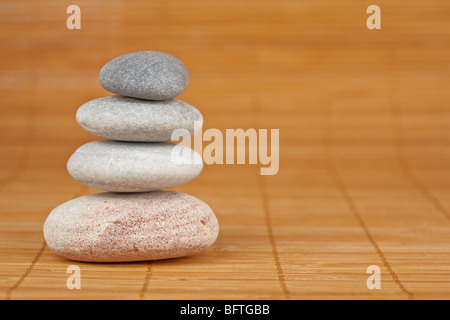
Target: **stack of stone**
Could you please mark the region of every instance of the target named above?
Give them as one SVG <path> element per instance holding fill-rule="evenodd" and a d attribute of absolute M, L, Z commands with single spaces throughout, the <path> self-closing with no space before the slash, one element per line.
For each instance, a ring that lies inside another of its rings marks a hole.
<path fill-rule="evenodd" d="M 105 89 L 119 95 L 96 99 L 83 104 L 76 113 L 77 121 L 82 128 L 99 137 L 106 139 L 88 143 L 80 147 L 69 159 L 67 167 L 71 176 L 84 185 L 106 191 L 77 198 L 60 205 L 51 212 L 44 225 L 44 236 L 49 247 L 58 255 L 73 260 L 99 262 L 142 261 L 187 256 L 204 251 L 216 241 L 219 227 L 217 220 L 209 206 L 197 198 L 180 192 L 159 190 L 181 185 L 195 178 L 202 170 L 202 157 L 192 149 L 170 142 L 175 140 L 172 133 L 177 129 L 183 129 L 193 135 L 203 120 L 201 113 L 194 107 L 185 102 L 173 99 L 186 89 L 189 79 L 188 72 L 184 64 L 174 56 L 157 51 L 143 51 L 123 55 L 108 62 L 100 71 L 100 82 Z"/>

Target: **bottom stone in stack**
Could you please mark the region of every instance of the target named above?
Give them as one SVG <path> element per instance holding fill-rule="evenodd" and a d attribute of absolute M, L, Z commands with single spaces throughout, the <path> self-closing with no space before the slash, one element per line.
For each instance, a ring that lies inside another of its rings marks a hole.
<path fill-rule="evenodd" d="M 217 238 L 219 230 L 218 221 L 210 207 L 202 201 L 188 194 L 172 191 L 154 191 L 143 193 L 100 193 L 83 196 L 69 201 L 55 208 L 49 215 L 44 225 L 44 237 L 51 250 L 62 257 L 73 260 L 95 262 L 115 262 L 152 260 L 187 256 L 199 253 L 205 250 L 213 244 Z"/>

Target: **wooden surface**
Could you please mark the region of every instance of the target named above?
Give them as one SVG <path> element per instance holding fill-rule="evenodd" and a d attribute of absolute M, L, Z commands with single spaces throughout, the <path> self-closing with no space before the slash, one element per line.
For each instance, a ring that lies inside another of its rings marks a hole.
<path fill-rule="evenodd" d="M 0 133 L 0 296 L 7 299 L 450 299 L 450 19 L 450 1 L 375 1 L 382 9 L 382 30 L 366 29 L 367 3 L 355 0 L 335 1 L 207 1 L 76 1 L 82 11 L 82 30 L 67 30 L 66 23 L 68 1 L 11 1 L 0 1 L 0 86 L 1 102 Z M 93 264 L 68 261 L 53 254 L 42 239 L 42 224 L 53 207 L 78 196 L 98 191 L 81 185 L 69 176 L 65 166 L 69 155 L 81 144 L 97 139 L 77 126 L 74 113 L 83 102 L 110 94 L 99 85 L 97 75 L 102 65 L 113 57 L 137 50 L 158 50 L 172 53 L 184 61 L 190 72 L 191 82 L 180 98 L 196 106 L 205 116 L 205 129 L 248 128 L 280 128 L 280 170 L 276 176 L 259 176 L 259 165 L 207 165 L 199 178 L 175 189 L 202 199 L 214 209 L 221 226 L 218 242 L 206 252 L 187 258 L 137 263 Z M 66 268 L 73 263 L 80 267 L 82 290 L 68 290 Z M 381 270 L 381 290 L 368 290 L 366 267 L 377 264 Z"/>

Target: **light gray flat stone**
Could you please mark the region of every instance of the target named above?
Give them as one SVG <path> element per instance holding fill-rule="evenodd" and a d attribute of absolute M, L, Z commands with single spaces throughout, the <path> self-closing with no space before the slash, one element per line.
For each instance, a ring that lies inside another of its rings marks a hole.
<path fill-rule="evenodd" d="M 113 140 L 153 142 L 172 141 L 172 133 L 177 129 L 186 129 L 192 136 L 201 129 L 203 122 L 203 118 L 200 112 L 194 107 L 185 102 L 179 100 L 173 99 L 162 101 L 153 101 L 122 97 L 123 96 L 111 96 L 92 100 L 82 105 L 78 110 L 76 116 L 77 121 L 84 130 L 99 137 Z"/>
<path fill-rule="evenodd" d="M 187 86 L 189 81 L 189 76 L 187 68 L 178 58 L 166 53 L 155 51 L 139 51 L 120 56 L 106 63 L 100 71 L 99 78 L 101 85 L 107 90 L 116 94 L 136 98 L 151 100 L 164 100 L 174 98 L 183 92 Z"/>
<path fill-rule="evenodd" d="M 88 143 L 77 149 L 68 161 L 67 168 L 70 175 L 79 182 L 90 187 L 106 191 L 121 192 L 143 192 L 174 187 L 189 182 L 200 174 L 203 166 L 201 155 L 187 147 L 171 143 L 157 143 L 123 142 L 102 140 Z"/>
<path fill-rule="evenodd" d="M 185 193 L 170 191 L 155 191 L 147 193 L 130 193 L 126 194 L 108 193 L 101 193 L 84 196 L 71 200 L 55 208 L 49 215 L 44 224 L 44 235 L 46 242 L 52 251 L 65 258 L 78 261 L 99 262 L 115 262 L 152 260 L 187 256 L 199 253 L 205 250 L 213 244 L 218 236 L 219 228 L 217 219 L 210 207 L 202 201 Z"/>

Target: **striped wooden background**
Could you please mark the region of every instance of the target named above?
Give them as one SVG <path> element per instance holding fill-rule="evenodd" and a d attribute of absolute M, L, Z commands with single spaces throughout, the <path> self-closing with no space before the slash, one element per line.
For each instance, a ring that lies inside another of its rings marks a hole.
<path fill-rule="evenodd" d="M 78 0 L 82 13 L 82 30 L 66 29 L 66 8 L 72 1 L 2 0 L 0 4 L 0 294 L 3 299 L 432 299 L 450 299 L 450 19 L 450 1 L 376 0 L 382 11 L 382 30 L 366 29 L 366 9 L 372 2 L 353 0 L 254 0 L 250 1 L 172 0 L 129 1 L 121 0 Z M 67 261 L 50 252 L 43 239 L 42 225 L 52 208 L 77 196 L 97 192 L 75 182 L 64 168 L 69 155 L 81 144 L 97 139 L 77 126 L 74 113 L 83 102 L 110 94 L 99 85 L 97 75 L 103 63 L 119 55 L 137 50 L 157 50 L 171 53 L 183 60 L 190 71 L 191 82 L 180 98 L 197 107 L 205 117 L 205 128 L 280 129 L 280 170 L 276 176 L 260 176 L 258 165 L 208 165 L 197 179 L 175 189 L 205 200 L 214 210 L 222 227 L 216 244 L 204 253 L 186 258 L 141 263 L 95 264 Z M 82 290 L 68 290 L 66 268 L 73 263 L 80 266 Z M 381 290 L 368 290 L 366 267 L 377 264 L 381 270 Z"/>

